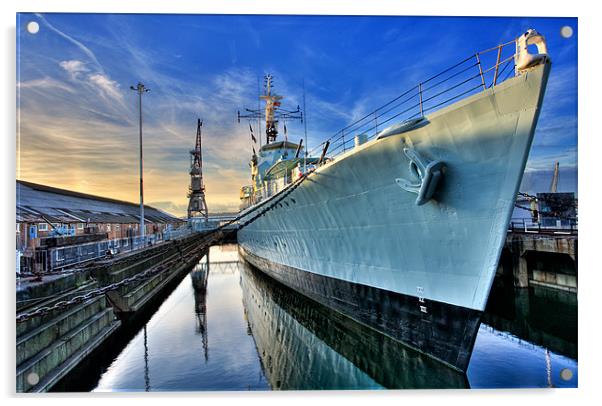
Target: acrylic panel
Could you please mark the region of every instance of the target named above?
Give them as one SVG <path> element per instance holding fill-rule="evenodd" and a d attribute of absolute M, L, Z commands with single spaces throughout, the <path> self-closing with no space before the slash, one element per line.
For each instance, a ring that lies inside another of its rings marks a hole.
<path fill-rule="evenodd" d="M 17 13 L 16 346 L 16 392 L 50 392 L 439 389 L 577 387 L 577 244 L 578 240 L 577 135 L 577 18 L 284 15 Z"/>

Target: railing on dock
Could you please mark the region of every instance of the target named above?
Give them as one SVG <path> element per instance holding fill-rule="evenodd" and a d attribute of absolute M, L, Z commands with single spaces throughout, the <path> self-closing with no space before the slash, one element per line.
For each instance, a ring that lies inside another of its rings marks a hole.
<path fill-rule="evenodd" d="M 379 131 L 395 123 L 423 117 L 427 113 L 444 107 L 461 98 L 466 97 L 499 84 L 515 74 L 516 39 L 486 50 L 478 52 L 414 86 L 375 110 L 365 115 L 342 129 L 310 151 L 310 155 L 317 156 L 327 149 L 326 153 L 330 160 L 354 147 L 354 136 L 365 136 L 367 141 L 378 135 Z"/>
<path fill-rule="evenodd" d="M 35 250 L 22 267 L 17 267 L 17 274 L 28 275 L 32 273 L 41 274 L 60 271 L 66 268 L 76 266 L 94 260 L 126 252 L 131 252 L 166 241 L 184 238 L 195 233 L 214 230 L 229 219 L 229 217 L 215 218 L 207 224 L 199 223 L 195 224 L 186 224 L 175 229 L 167 229 L 161 233 L 154 234 L 143 237 L 139 236 L 115 239 L 109 239 L 95 242 L 73 245 L 40 249 Z M 23 255 L 18 253 L 17 257 L 19 261 Z M 235 224 L 227 229 L 235 228 Z"/>
<path fill-rule="evenodd" d="M 92 260 L 125 252 L 129 252 L 141 249 L 158 243 L 164 240 L 162 234 L 154 234 L 143 237 L 136 237 L 113 239 L 96 242 L 77 245 L 53 248 L 44 251 L 48 257 L 47 262 L 47 271 L 59 270 L 68 266 L 71 266 Z"/>
<path fill-rule="evenodd" d="M 167 241 L 182 238 L 187 236 L 195 232 L 200 231 L 194 227 L 185 226 L 181 226 L 180 228 L 174 229 L 165 230 L 162 235 L 163 240 Z"/>
<path fill-rule="evenodd" d="M 577 218 L 561 218 L 555 219 L 546 217 L 545 222 L 536 222 L 529 218 L 515 218 L 510 221 L 508 228 L 508 232 L 519 233 L 564 234 L 574 235 L 578 234 L 578 225 Z"/>
<path fill-rule="evenodd" d="M 68 267 L 73 267 L 94 260 L 122 253 L 135 251 L 161 242 L 165 240 L 166 235 L 158 233 L 142 237 L 138 236 L 114 239 L 109 239 L 95 242 L 73 245 L 40 249 L 36 249 L 24 266 L 19 268 L 18 274 L 27 274 L 36 273 L 41 274 L 60 271 Z M 172 234 L 170 238 L 176 238 Z"/>

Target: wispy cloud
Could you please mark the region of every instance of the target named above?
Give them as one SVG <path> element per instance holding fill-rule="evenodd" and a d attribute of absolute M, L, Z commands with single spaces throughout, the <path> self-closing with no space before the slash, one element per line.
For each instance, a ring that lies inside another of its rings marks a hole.
<path fill-rule="evenodd" d="M 41 91 L 46 91 L 49 89 L 58 89 L 67 92 L 72 93 L 76 92 L 72 87 L 58 80 L 48 77 L 44 77 L 37 79 L 33 79 L 17 83 L 17 87 L 20 89 L 29 89 Z"/>
<path fill-rule="evenodd" d="M 102 96 L 116 101 L 123 105 L 123 96 L 119 88 L 119 84 L 105 75 L 98 73 L 96 73 L 88 76 L 89 81 L 95 86 L 96 86 L 102 95 Z"/>
<path fill-rule="evenodd" d="M 92 60 L 100 71 L 104 71 L 103 70 L 102 66 L 97 59 L 95 54 L 87 47 L 79 41 L 58 29 L 48 22 L 44 16 L 36 12 L 36 16 L 42 21 L 45 26 L 54 32 L 61 37 L 65 39 L 73 44 L 79 48 L 88 58 Z"/>
<path fill-rule="evenodd" d="M 257 25 L 258 16 L 147 16 L 103 15 L 81 17 L 37 14 L 42 26 L 39 34 L 23 38 L 19 81 L 20 178 L 133 201 L 138 199 L 138 96 L 128 88 L 141 80 L 152 90 L 143 96 L 145 179 L 147 202 L 182 215 L 187 203 L 189 151 L 194 142 L 197 118 L 203 118 L 204 173 L 210 210 L 237 210 L 239 186 L 250 181 L 248 162 L 252 144 L 246 122 L 237 123 L 236 110 L 257 108 L 257 76 L 269 72 L 276 76 L 276 92 L 285 96 L 283 107 L 303 106 L 303 83 L 305 79 L 307 108 L 305 112 L 311 148 L 341 128 L 415 85 L 425 78 L 474 50 L 471 41 L 495 43 L 506 28 L 497 30 L 487 38 L 464 39 L 477 29 L 468 23 L 472 31 L 452 30 L 444 35 L 432 35 L 442 23 L 431 20 L 360 18 L 354 20 L 331 18 L 267 17 Z M 551 159 L 561 160 L 561 166 L 576 165 L 576 67 L 555 61 L 528 169 L 533 171 L 548 167 Z M 296 122 L 287 123 L 290 138 L 295 141 L 303 135 L 303 124 Z M 529 23 L 513 19 L 512 27 Z"/>
<path fill-rule="evenodd" d="M 534 154 L 532 153 L 528 161 L 526 169 L 527 172 L 538 171 L 549 171 L 555 162 L 559 162 L 559 165 L 563 168 L 577 168 L 577 146 L 572 147 L 568 147 L 548 149 L 543 148 L 539 150 Z"/>
<path fill-rule="evenodd" d="M 39 182 L 133 201 L 137 200 L 137 148 L 133 148 L 137 139 L 137 122 L 135 94 L 128 100 L 121 84 L 112 77 L 113 68 L 102 67 L 91 48 L 43 19 L 51 31 L 75 45 L 82 58 L 64 59 L 57 64 L 65 74 L 21 81 L 20 86 L 22 103 L 19 132 L 21 144 L 19 177 Z M 144 114 L 146 118 L 144 132 L 146 196 L 149 202 L 157 201 L 160 207 L 173 209 L 177 215 L 185 213 L 188 182 L 188 152 L 194 142 L 197 116 L 205 120 L 204 146 L 206 183 L 210 208 L 224 210 L 236 210 L 238 206 L 238 188 L 248 180 L 247 160 L 250 150 L 248 131 L 235 121 L 235 110 L 256 97 L 256 78 L 250 71 L 233 67 L 201 83 L 196 83 L 165 74 L 157 60 L 142 47 L 127 40 L 122 44 L 132 69 L 148 79 L 153 91 L 145 96 Z M 70 96 L 57 102 L 56 89 L 69 92 Z M 239 165 L 232 165 L 232 156 L 240 156 Z M 37 96 L 27 93 L 36 91 Z M 50 65 L 46 71 L 53 72 Z"/>

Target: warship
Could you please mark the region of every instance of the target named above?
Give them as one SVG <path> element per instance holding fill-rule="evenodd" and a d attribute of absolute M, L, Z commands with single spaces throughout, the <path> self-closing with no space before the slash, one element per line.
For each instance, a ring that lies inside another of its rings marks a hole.
<path fill-rule="evenodd" d="M 266 141 L 256 153 L 254 148 L 250 164 L 252 184 L 241 187 L 241 228 L 238 233 L 239 253 L 244 260 L 288 287 L 352 319 L 460 371 L 466 371 L 493 280 L 534 135 L 551 64 L 544 36 L 531 28 L 512 41 L 476 53 L 429 78 L 351 124 L 309 151 L 300 143 L 289 142 L 286 121 L 302 117 L 302 110 L 284 110 L 281 105 L 282 96 L 274 94 L 271 75 L 266 77 L 264 108 L 238 118 L 264 118 Z M 284 140 L 277 140 L 279 121 L 284 123 Z"/>

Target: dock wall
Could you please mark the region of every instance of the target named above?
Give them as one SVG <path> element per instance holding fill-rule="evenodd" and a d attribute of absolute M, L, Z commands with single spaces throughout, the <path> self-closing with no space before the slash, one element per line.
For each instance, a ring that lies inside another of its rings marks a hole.
<path fill-rule="evenodd" d="M 153 299 L 174 286 L 205 253 L 208 248 L 208 241 L 200 232 L 181 239 L 170 241 L 126 255 L 95 262 L 88 267 L 75 272 L 44 276 L 42 280 L 22 284 L 17 291 L 17 314 L 25 317 L 17 322 L 16 363 L 16 392 L 43 392 L 48 391 L 111 337 L 143 311 Z M 100 289 L 116 287 L 100 294 Z"/>
<path fill-rule="evenodd" d="M 577 293 L 578 236 L 573 233 L 553 233 L 509 232 L 506 237 L 506 241 L 498 269 L 498 274 L 513 277 L 515 287 L 524 288 L 531 286 L 542 286 Z"/>

